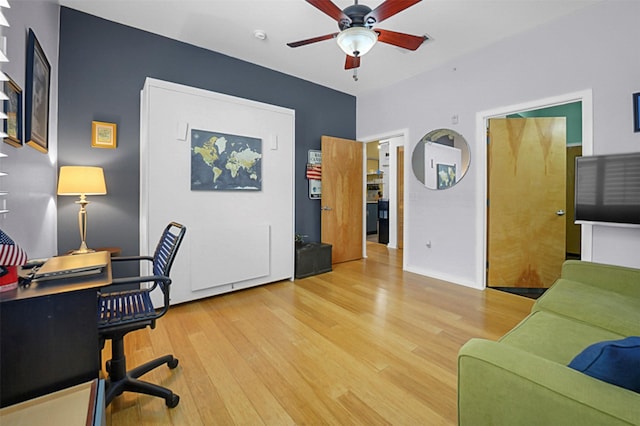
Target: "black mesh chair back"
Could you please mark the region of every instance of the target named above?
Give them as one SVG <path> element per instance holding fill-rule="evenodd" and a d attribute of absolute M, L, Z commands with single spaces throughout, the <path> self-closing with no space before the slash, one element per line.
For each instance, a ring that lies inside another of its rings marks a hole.
<path fill-rule="evenodd" d="M 108 293 L 109 286 L 99 293 L 98 308 L 98 328 L 101 341 L 112 340 L 112 358 L 105 364 L 108 375 L 106 383 L 106 403 L 108 404 L 117 396 L 126 391 L 144 393 L 164 398 L 167 406 L 173 409 L 178 403 L 180 397 L 167 388 L 139 380 L 138 377 L 165 363 L 172 369 L 178 366 L 178 360 L 171 355 L 166 355 L 127 372 L 124 344 L 124 337 L 127 333 L 147 327 L 154 328 L 156 320 L 168 311 L 170 303 L 170 271 L 186 231 L 183 225 L 173 222 L 167 225 L 156 247 L 153 257 L 145 256 L 114 257 L 112 263 L 132 261 L 152 261 L 152 276 L 132 277 L 114 279 L 113 284 L 123 284 L 138 285 L 135 289 Z M 153 291 L 161 291 L 163 296 L 163 306 L 154 307 L 151 296 Z"/>

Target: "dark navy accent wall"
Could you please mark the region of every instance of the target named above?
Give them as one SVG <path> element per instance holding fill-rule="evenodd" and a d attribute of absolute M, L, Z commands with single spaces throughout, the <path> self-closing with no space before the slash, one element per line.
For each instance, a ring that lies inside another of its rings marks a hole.
<path fill-rule="evenodd" d="M 146 77 L 150 77 L 289 108 L 295 110 L 296 155 L 295 160 L 296 232 L 308 235 L 310 241 L 320 241 L 320 200 L 309 200 L 305 169 L 308 149 L 320 149 L 320 138 L 324 135 L 355 139 L 356 129 L 356 97 L 224 55 L 109 21 L 61 6 L 60 17 L 58 155 L 59 165 L 96 165 L 104 167 L 108 195 L 90 197 L 87 243 L 91 247 L 122 246 L 124 256 L 138 254 L 139 216 L 139 157 L 140 93 Z M 58 248 L 61 253 L 79 246 L 77 215 L 78 208 L 73 197 L 58 197 Z M 92 120 L 117 123 L 117 146 L 115 150 L 90 148 Z M 167 206 L 171 205 L 171 194 L 167 194 Z"/>

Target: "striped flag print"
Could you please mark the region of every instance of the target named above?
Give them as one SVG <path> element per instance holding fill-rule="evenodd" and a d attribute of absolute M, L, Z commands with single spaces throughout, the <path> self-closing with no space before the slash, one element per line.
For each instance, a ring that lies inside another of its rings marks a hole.
<path fill-rule="evenodd" d="M 314 164 L 308 163 L 307 165 L 306 174 L 306 178 L 310 180 L 321 180 L 321 164 Z"/>
<path fill-rule="evenodd" d="M 19 247 L 7 234 L 0 230 L 0 265 L 5 266 L 10 266 L 23 265 L 27 260 L 27 256 L 24 250 Z"/>

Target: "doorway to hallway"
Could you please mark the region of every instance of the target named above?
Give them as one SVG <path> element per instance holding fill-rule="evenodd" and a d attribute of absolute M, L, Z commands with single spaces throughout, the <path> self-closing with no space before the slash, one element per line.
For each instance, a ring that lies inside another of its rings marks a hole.
<path fill-rule="evenodd" d="M 393 249 L 403 248 L 404 230 L 404 182 L 405 178 L 404 161 L 404 147 L 406 130 L 362 139 L 366 147 L 363 162 L 365 170 L 363 176 L 365 191 L 365 196 L 363 201 L 365 208 L 365 214 L 363 230 L 363 241 L 367 243 L 380 244 Z M 366 243 L 364 256 L 368 256 Z"/>
<path fill-rule="evenodd" d="M 574 157 L 577 151 L 581 151 L 576 155 L 592 155 L 593 144 L 592 135 L 592 96 L 591 91 L 578 92 L 512 106 L 503 107 L 490 111 L 478 112 L 477 117 L 477 147 L 479 159 L 480 173 L 478 184 L 478 210 L 477 221 L 478 242 L 483 245 L 479 248 L 485 255 L 478 258 L 477 271 L 477 278 L 482 287 L 492 286 L 487 273 L 487 263 L 492 264 L 488 250 L 490 226 L 487 220 L 491 208 L 486 201 L 491 194 L 491 189 L 488 182 L 489 171 L 486 138 L 487 123 L 490 119 L 500 117 L 507 117 L 527 111 L 550 109 L 559 106 L 577 103 L 581 122 L 578 126 L 581 134 L 581 149 L 567 149 L 567 157 Z M 591 260 L 591 251 L 592 231 L 590 226 L 581 226 L 578 242 L 578 248 L 575 247 L 575 239 L 573 243 L 567 241 L 566 248 L 567 257 L 578 256 L 584 260 Z M 572 204 L 573 195 L 568 193 L 569 205 Z M 568 216 L 572 214 L 567 210 L 560 213 Z M 567 222 L 573 224 L 573 219 L 567 216 Z M 570 174 L 566 177 L 569 182 L 573 179 Z"/>

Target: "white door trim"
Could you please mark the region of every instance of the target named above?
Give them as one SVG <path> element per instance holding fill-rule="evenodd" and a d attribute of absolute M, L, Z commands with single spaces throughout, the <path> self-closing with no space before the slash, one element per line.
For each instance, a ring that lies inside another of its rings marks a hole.
<path fill-rule="evenodd" d="M 397 138 L 403 139 L 393 146 L 394 152 L 392 153 L 392 148 L 390 145 L 390 186 L 397 186 L 397 181 L 394 175 L 397 169 L 397 162 L 395 148 L 402 146 L 407 147 L 407 142 L 409 140 L 409 131 L 407 128 L 364 137 L 359 137 L 356 139 L 364 144 L 381 140 Z M 367 171 L 366 162 L 366 148 L 363 152 L 363 212 L 363 257 L 367 258 L 366 247 L 366 175 Z M 391 218 L 397 218 L 397 195 L 395 191 L 390 191 L 389 200 L 389 214 Z M 397 232 L 397 221 L 390 221 L 390 242 L 391 240 L 391 232 Z M 405 205 L 403 222 L 404 220 L 405 228 L 404 236 L 408 234 L 407 225 L 407 206 Z M 404 193 L 405 204 L 407 199 L 407 186 L 405 183 Z M 407 167 L 404 168 L 404 179 L 407 183 Z M 403 254 L 403 269 L 406 269 L 405 259 L 408 257 Z M 407 248 L 406 239 L 407 237 L 403 237 L 403 247 Z M 405 164 L 407 164 L 407 149 L 405 149 Z"/>

